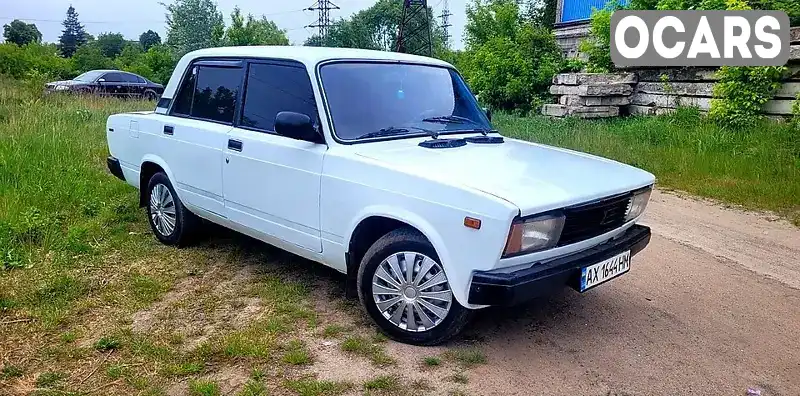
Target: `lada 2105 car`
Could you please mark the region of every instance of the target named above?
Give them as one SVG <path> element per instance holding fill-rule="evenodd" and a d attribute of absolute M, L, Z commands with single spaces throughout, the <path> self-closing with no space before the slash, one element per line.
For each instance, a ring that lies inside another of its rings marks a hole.
<path fill-rule="evenodd" d="M 392 339 L 423 346 L 440 343 L 455 335 L 466 325 L 470 311 L 490 306 L 516 304 L 569 285 L 582 292 L 629 271 L 631 258 L 649 243 L 650 228 L 636 224 L 646 207 L 654 181 L 651 173 L 614 161 L 564 149 L 507 138 L 493 130 L 490 119 L 453 66 L 440 60 L 390 52 L 302 47 L 228 47 L 194 51 L 181 58 L 154 112 L 114 114 L 107 120 L 108 166 L 112 173 L 140 190 L 139 199 L 157 239 L 168 245 L 186 244 L 202 218 L 344 272 L 370 317 Z"/>

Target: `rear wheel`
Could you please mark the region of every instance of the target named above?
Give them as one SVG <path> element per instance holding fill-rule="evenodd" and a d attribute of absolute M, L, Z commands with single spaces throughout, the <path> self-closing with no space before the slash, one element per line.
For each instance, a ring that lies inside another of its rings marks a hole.
<path fill-rule="evenodd" d="M 157 239 L 164 244 L 181 246 L 189 243 L 200 223 L 199 219 L 183 205 L 165 173 L 157 172 L 151 178 L 148 184 L 148 197 L 147 210 L 148 220 L 152 230 Z"/>
<path fill-rule="evenodd" d="M 434 345 L 442 343 L 459 333 L 468 322 L 471 311 L 461 305 L 455 300 L 444 270 L 433 247 L 422 234 L 410 228 L 402 228 L 391 232 L 379 239 L 366 253 L 359 268 L 358 285 L 359 299 L 369 315 L 382 331 L 391 338 L 401 342 L 418 345 Z"/>
<path fill-rule="evenodd" d="M 151 90 L 146 90 L 142 95 L 144 99 L 149 100 L 156 100 L 158 97 L 157 93 L 155 91 Z"/>

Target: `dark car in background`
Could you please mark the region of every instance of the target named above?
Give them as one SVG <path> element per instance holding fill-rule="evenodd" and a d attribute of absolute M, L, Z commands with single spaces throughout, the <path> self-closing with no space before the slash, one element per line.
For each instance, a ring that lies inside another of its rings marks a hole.
<path fill-rule="evenodd" d="M 141 76 L 128 72 L 116 70 L 93 70 L 82 74 L 70 80 L 50 82 L 46 84 L 46 91 L 51 92 L 64 92 L 101 95 L 105 96 L 138 97 L 154 100 L 160 97 L 164 89 L 163 85 L 155 83 Z"/>

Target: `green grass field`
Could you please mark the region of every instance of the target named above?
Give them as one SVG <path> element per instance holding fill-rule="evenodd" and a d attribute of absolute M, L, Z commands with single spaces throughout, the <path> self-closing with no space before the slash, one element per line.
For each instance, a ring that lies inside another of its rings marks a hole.
<path fill-rule="evenodd" d="M 12 394 L 164 394 L 175 390 L 197 394 L 226 394 L 231 371 L 242 376 L 241 394 L 291 393 L 331 395 L 361 389 L 372 392 L 382 389 L 426 389 L 427 384 L 400 384 L 391 374 L 359 384 L 319 380 L 305 371 L 319 361 L 311 345 L 325 339 L 340 345 L 332 350 L 384 370 L 397 363 L 385 350 L 385 339 L 376 335 L 351 302 L 341 298 L 343 281 L 329 271 L 241 236 L 219 230 L 194 247 L 180 250 L 159 245 L 150 233 L 134 189 L 110 175 L 106 169 L 105 117 L 116 112 L 152 109 L 154 103 L 86 97 L 44 96 L 20 82 L 0 78 L 0 369 L 0 390 L 10 389 Z M 747 133 L 724 132 L 685 113 L 678 117 L 586 122 L 498 116 L 495 124 L 508 135 L 601 154 L 648 169 L 658 175 L 659 185 L 754 208 L 774 210 L 797 221 L 800 205 L 800 168 L 797 132 L 770 123 Z M 479 350 L 457 350 L 437 356 L 420 355 L 420 370 L 456 369 L 460 379 L 453 384 L 467 383 L 467 369 L 486 360 Z M 322 316 L 316 304 L 325 292 L 331 305 Z"/>
<path fill-rule="evenodd" d="M 610 158 L 645 169 L 656 175 L 659 188 L 679 190 L 752 209 L 771 210 L 800 225 L 800 130 L 793 129 L 791 125 L 765 121 L 753 130 L 731 131 L 720 128 L 702 119 L 699 113 L 691 109 L 683 109 L 673 116 L 651 117 L 637 117 L 609 120 L 557 120 L 540 117 L 521 118 L 505 115 L 497 115 L 494 125 L 508 136 L 587 152 Z"/>

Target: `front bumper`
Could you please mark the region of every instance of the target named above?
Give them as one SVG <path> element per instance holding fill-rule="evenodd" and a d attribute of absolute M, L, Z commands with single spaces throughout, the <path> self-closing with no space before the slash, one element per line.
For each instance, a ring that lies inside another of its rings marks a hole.
<path fill-rule="evenodd" d="M 585 250 L 544 263 L 531 263 L 530 267 L 510 273 L 498 273 L 478 271 L 473 274 L 468 303 L 476 305 L 514 305 L 544 295 L 550 294 L 566 286 L 579 287 L 581 268 L 597 263 L 630 249 L 632 256 L 643 250 L 650 240 L 651 233 L 649 227 L 634 224 L 631 228 L 616 238 L 595 247 Z"/>
<path fill-rule="evenodd" d="M 125 181 L 125 177 L 120 164 L 119 160 L 112 156 L 107 156 L 107 165 L 109 170 L 111 174 L 124 181 Z"/>

